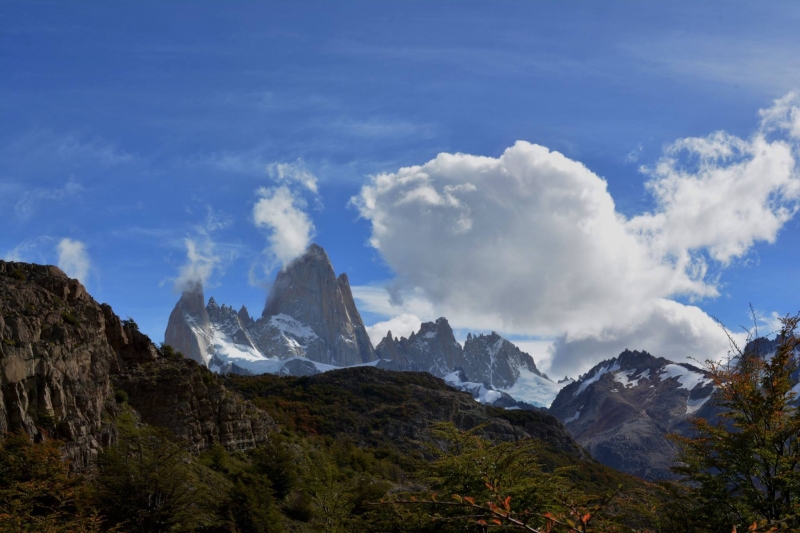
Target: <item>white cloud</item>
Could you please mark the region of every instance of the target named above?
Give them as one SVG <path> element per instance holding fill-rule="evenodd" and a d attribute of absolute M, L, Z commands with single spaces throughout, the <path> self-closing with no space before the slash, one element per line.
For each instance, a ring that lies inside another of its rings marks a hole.
<path fill-rule="evenodd" d="M 179 274 L 174 281 L 174 289 L 179 292 L 195 290 L 207 285 L 209 279 L 221 262 L 220 256 L 214 252 L 215 244 L 206 234 L 200 238 L 194 239 L 188 237 L 183 240 L 187 251 L 187 262 L 180 267 Z"/>
<path fill-rule="evenodd" d="M 258 199 L 253 208 L 253 220 L 256 226 L 264 228 L 268 231 L 268 246 L 265 250 L 267 262 L 263 269 L 266 274 L 279 264 L 284 267 L 306 250 L 315 235 L 315 227 L 307 211 L 308 203 L 307 199 L 312 200 L 320 209 L 322 204 L 318 193 L 317 178 L 299 158 L 295 163 L 272 163 L 266 167 L 267 174 L 277 185 L 270 187 L 262 187 L 257 190 Z M 254 265 L 250 271 L 250 283 L 254 285 L 263 285 L 257 278 Z"/>
<path fill-rule="evenodd" d="M 296 183 L 315 194 L 318 192 L 316 176 L 308 170 L 302 159 L 298 159 L 295 163 L 272 163 L 267 166 L 267 172 L 269 176 L 279 183 L 284 183 L 289 184 Z"/>
<path fill-rule="evenodd" d="M 85 282 L 90 268 L 91 262 L 84 243 L 74 240 L 68 238 L 64 238 L 57 244 L 56 249 L 58 255 L 57 266 L 69 276 L 77 279 L 82 282 Z"/>
<path fill-rule="evenodd" d="M 302 198 L 298 197 L 286 186 L 271 188 L 260 188 L 257 192 L 260 198 L 256 203 L 253 210 L 253 218 L 256 226 L 267 228 L 269 245 L 268 254 L 285 266 L 293 259 L 302 254 L 311 242 L 315 229 L 312 221 L 304 211 L 305 203 Z"/>
<path fill-rule="evenodd" d="M 407 308 L 405 295 L 430 302 L 434 315 L 445 315 L 456 328 L 491 329 L 508 334 L 560 337 L 553 345 L 551 368 L 557 375 L 584 370 L 602 358 L 614 356 L 619 348 L 643 349 L 673 359 L 714 357 L 728 350 L 722 330 L 698 308 L 673 302 L 674 297 L 700 298 L 717 296 L 716 279 L 708 275 L 709 266 L 723 267 L 746 254 L 755 242 L 774 242 L 780 229 L 796 212 L 800 186 L 795 157 L 797 146 L 790 139 L 795 119 L 777 127 L 773 115 L 792 118 L 798 106 L 779 100 L 774 107 L 785 106 L 786 111 L 763 111 L 764 125 L 748 140 L 719 132 L 704 138 L 682 139 L 670 146 L 649 173 L 648 189 L 657 201 L 654 211 L 629 219 L 617 212 L 604 180 L 579 163 L 547 148 L 520 141 L 496 158 L 443 153 L 428 163 L 373 177 L 353 200 L 361 215 L 373 224 L 370 241 L 397 275 L 391 284 L 394 315 L 405 312 L 428 318 Z"/>
<path fill-rule="evenodd" d="M 390 330 L 394 337 L 409 337 L 411 333 L 419 330 L 422 320 L 414 315 L 405 313 L 394 317 L 387 321 L 379 322 L 366 328 L 372 344 L 376 346 L 385 338 Z"/>

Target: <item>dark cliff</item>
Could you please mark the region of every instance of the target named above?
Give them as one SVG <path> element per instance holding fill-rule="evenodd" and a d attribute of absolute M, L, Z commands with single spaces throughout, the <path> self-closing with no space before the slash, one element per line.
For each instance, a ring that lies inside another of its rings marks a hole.
<path fill-rule="evenodd" d="M 144 422 L 167 428 L 189 441 L 196 451 L 221 442 L 231 450 L 250 447 L 267 440 L 273 423 L 269 417 L 224 388 L 193 361 L 165 359 L 148 337 L 140 332 L 133 321 L 124 321 L 114 314 L 110 306 L 98 304 L 78 281 L 69 278 L 57 267 L 0 261 L 0 422 L 0 434 L 22 430 L 36 439 L 55 438 L 65 440 L 64 453 L 77 469 L 93 463 L 99 448 L 114 442 L 116 435 L 114 420 L 117 410 L 115 389 L 125 391 L 133 408 L 138 410 Z"/>

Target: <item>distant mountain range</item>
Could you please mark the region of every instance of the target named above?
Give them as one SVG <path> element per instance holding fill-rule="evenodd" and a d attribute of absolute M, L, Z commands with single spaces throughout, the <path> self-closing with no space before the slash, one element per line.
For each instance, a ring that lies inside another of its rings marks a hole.
<path fill-rule="evenodd" d="M 532 357 L 495 333 L 488 335 L 468 335 L 463 347 L 456 340 L 449 324 L 445 318 L 422 324 L 420 330 L 407 338 L 394 338 L 390 332 L 374 349 L 355 303 L 346 274 L 336 275 L 326 252 L 314 243 L 304 254 L 278 273 L 260 317 L 253 320 L 245 306 L 237 310 L 226 305 L 219 306 L 213 297 L 205 303 L 202 285 L 195 284 L 184 292 L 170 315 L 165 335 L 165 342 L 213 371 L 245 375 L 271 373 L 296 376 L 311 375 L 337 368 L 369 365 L 397 371 L 424 371 L 445 379 L 453 386 L 469 391 L 481 402 L 506 407 L 528 408 L 547 406 L 561 387 L 537 369 Z"/>

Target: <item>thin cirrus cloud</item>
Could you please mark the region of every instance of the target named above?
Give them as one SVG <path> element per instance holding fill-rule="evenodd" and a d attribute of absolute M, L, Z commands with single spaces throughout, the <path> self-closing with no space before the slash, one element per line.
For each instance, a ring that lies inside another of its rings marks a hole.
<path fill-rule="evenodd" d="M 583 370 L 625 348 L 641 348 L 666 357 L 703 359 L 723 355 L 728 347 L 726 333 L 700 308 L 676 302 L 676 298 L 700 299 L 718 296 L 717 279 L 709 275 L 709 267 L 723 268 L 746 254 L 756 242 L 774 242 L 781 228 L 795 214 L 800 196 L 800 179 L 797 166 L 800 97 L 793 92 L 761 112 L 762 123 L 746 140 L 720 131 L 703 138 L 680 139 L 668 147 L 653 167 L 642 169 L 649 177 L 647 188 L 656 202 L 653 211 L 629 218 L 619 213 L 603 179 L 581 164 L 545 147 L 519 141 L 498 158 L 443 153 L 425 164 L 374 176 L 351 201 L 371 224 L 371 242 L 396 275 L 391 284 L 394 316 L 408 312 L 403 295 L 426 298 L 437 315 L 447 316 L 455 327 L 499 331 L 512 335 L 547 336 L 557 338 L 550 350 L 549 369 L 557 375 Z"/>
<path fill-rule="evenodd" d="M 80 195 L 84 190 L 83 186 L 73 178 L 71 176 L 66 182 L 63 187 L 49 188 L 36 188 L 25 191 L 15 205 L 14 210 L 17 217 L 22 220 L 29 220 L 36 212 L 42 203 L 50 201 L 59 202 Z"/>

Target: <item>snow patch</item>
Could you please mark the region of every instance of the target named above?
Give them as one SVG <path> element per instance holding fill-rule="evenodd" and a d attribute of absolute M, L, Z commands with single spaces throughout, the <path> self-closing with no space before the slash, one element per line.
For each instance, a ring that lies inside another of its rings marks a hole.
<path fill-rule="evenodd" d="M 580 410 L 577 410 L 575 414 L 572 416 L 568 418 L 563 421 L 564 423 L 565 424 L 578 420 L 580 416 Z"/>
<path fill-rule="evenodd" d="M 501 393 L 495 390 L 489 389 L 482 383 L 466 382 L 461 381 L 459 372 L 455 371 L 444 376 L 444 381 L 449 385 L 460 390 L 471 393 L 477 401 L 483 404 L 491 404 L 502 397 Z"/>
<path fill-rule="evenodd" d="M 270 317 L 270 324 L 285 334 L 289 334 L 303 340 L 312 340 L 318 337 L 309 326 L 300 322 L 291 316 L 284 314 L 279 314 Z"/>
<path fill-rule="evenodd" d="M 579 387 L 573 395 L 575 397 L 585 391 L 587 387 L 596 382 L 605 374 L 610 372 L 614 372 L 620 369 L 619 364 L 616 360 L 611 366 L 605 366 L 601 367 L 597 370 L 593 376 L 585 380 Z"/>
<path fill-rule="evenodd" d="M 687 368 L 677 364 L 669 364 L 664 366 L 659 376 L 663 379 L 677 378 L 680 383 L 680 387 L 690 391 L 699 386 L 703 386 L 712 381 L 701 373 L 693 371 Z"/>
<path fill-rule="evenodd" d="M 540 407 L 548 407 L 551 405 L 558 393 L 567 383 L 563 383 L 559 384 L 537 375 L 525 368 L 519 368 L 519 377 L 512 387 L 504 389 L 500 389 L 516 400 L 531 404 Z"/>
<path fill-rule="evenodd" d="M 650 369 L 647 369 L 638 376 L 635 369 L 627 372 L 618 372 L 614 373 L 614 380 L 620 383 L 626 388 L 636 387 L 641 379 L 649 379 L 650 375 Z"/>
<path fill-rule="evenodd" d="M 686 414 L 692 414 L 698 410 L 711 398 L 712 394 L 710 394 L 706 397 L 692 400 L 693 399 L 687 399 L 687 407 Z"/>

